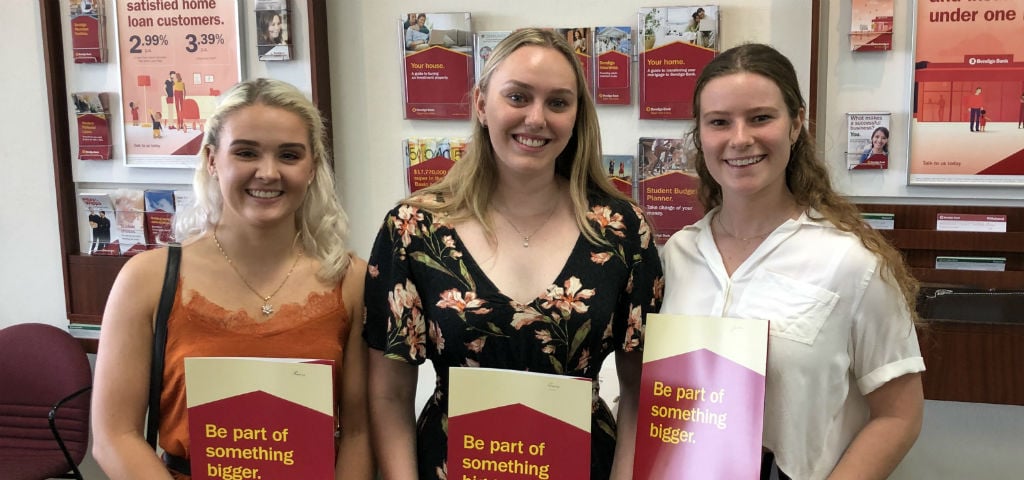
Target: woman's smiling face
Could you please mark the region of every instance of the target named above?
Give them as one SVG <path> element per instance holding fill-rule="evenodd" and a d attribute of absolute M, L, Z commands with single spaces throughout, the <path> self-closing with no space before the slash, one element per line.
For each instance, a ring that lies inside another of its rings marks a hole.
<path fill-rule="evenodd" d="M 723 196 L 783 193 L 787 190 L 785 174 L 793 144 L 799 136 L 803 120 L 803 109 L 794 119 L 790 116 L 780 90 L 771 79 L 757 74 L 742 72 L 721 76 L 707 82 L 700 94 L 698 118 L 700 143 L 709 173 L 722 187 Z"/>

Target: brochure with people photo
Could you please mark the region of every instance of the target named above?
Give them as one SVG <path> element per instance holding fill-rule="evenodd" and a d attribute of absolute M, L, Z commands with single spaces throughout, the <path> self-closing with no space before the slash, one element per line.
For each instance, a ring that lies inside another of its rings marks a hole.
<path fill-rule="evenodd" d="M 848 131 L 847 170 L 888 169 L 889 154 L 890 118 L 891 114 L 887 112 L 851 112 L 847 114 L 848 120 Z"/>
<path fill-rule="evenodd" d="M 256 0 L 254 8 L 256 17 L 257 31 L 257 49 L 259 61 L 283 61 L 292 59 L 292 48 L 290 36 L 289 13 L 288 2 L 284 0 Z"/>
<path fill-rule="evenodd" d="M 404 119 L 470 119 L 470 98 L 468 94 L 473 84 L 473 70 L 474 51 L 470 12 L 451 13 L 409 13 L 399 19 L 400 41 L 404 52 L 402 65 L 404 104 Z"/>
<path fill-rule="evenodd" d="M 693 114 L 692 99 L 697 79 L 703 69 L 717 54 L 719 33 L 719 7 L 711 5 L 688 7 L 647 7 L 639 9 L 638 36 L 637 41 L 639 49 L 639 119 L 691 119 Z"/>

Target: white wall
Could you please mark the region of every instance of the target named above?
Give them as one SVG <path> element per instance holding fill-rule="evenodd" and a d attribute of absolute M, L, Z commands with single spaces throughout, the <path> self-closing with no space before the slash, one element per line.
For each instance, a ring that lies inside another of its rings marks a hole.
<path fill-rule="evenodd" d="M 6 10 L 8 38 L 18 38 L 17 45 L 0 50 L 0 61 L 9 71 L 0 77 L 0 102 L 7 116 L 0 123 L 0 161 L 7 180 L 0 194 L 0 327 L 32 321 L 66 326 L 56 212 L 38 2 L 27 1 Z M 332 80 L 339 186 L 353 222 L 353 247 L 365 257 L 384 212 L 404 194 L 399 150 L 399 139 L 412 135 L 464 134 L 465 122 L 414 122 L 401 120 L 399 56 L 394 23 L 410 4 L 396 0 L 356 0 L 329 3 Z M 1024 432 L 1024 407 L 927 401 L 925 424 L 920 440 L 893 477 L 897 479 L 1019 478 L 1024 469 L 1024 455 L 1020 455 L 1020 432 Z M 660 4 L 610 0 L 521 1 L 514 5 L 518 14 L 481 7 L 480 2 L 439 0 L 430 2 L 430 11 L 472 11 L 476 30 L 494 30 L 533 24 L 537 12 L 544 12 L 548 25 L 633 23 L 635 8 Z M 897 63 L 908 61 L 907 53 L 890 52 L 856 59 L 857 68 L 844 67 L 823 58 L 823 82 L 828 84 L 828 110 L 836 110 L 839 120 L 828 117 L 825 136 L 843 131 L 844 111 L 874 108 L 905 104 L 903 88 L 888 89 L 890 82 L 907 81 L 884 76 L 886 84 L 873 83 L 874 73 L 904 68 Z M 731 1 L 722 1 L 724 47 L 749 39 L 789 46 L 788 55 L 800 54 L 802 31 L 791 14 L 807 10 L 807 2 L 800 0 Z M 914 195 L 926 200 L 955 195 L 966 198 L 960 202 L 1020 202 L 1017 190 L 977 189 L 964 191 L 932 188 L 911 189 L 905 186 L 905 173 L 894 171 L 843 183 L 848 192 L 867 196 L 879 189 L 888 196 Z M 632 153 L 637 135 L 674 135 L 681 131 L 685 122 L 636 121 L 635 108 L 618 111 L 603 106 L 601 112 L 607 153 Z M 821 27 L 849 24 L 849 3 L 834 1 Z M 908 35 L 909 2 L 897 2 L 897 31 Z M 839 36 L 823 31 L 829 38 L 828 58 L 849 54 Z M 892 96 L 867 105 L 862 99 L 883 91 Z M 909 39 L 897 34 L 896 49 L 908 49 Z M 86 476 L 96 480 L 104 478 L 91 467 Z"/>

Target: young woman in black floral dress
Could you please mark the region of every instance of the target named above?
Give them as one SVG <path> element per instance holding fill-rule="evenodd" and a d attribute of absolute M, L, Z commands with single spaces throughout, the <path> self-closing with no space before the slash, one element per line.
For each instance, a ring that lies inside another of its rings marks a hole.
<path fill-rule="evenodd" d="M 489 367 L 587 377 L 593 380 L 591 479 L 630 478 L 631 471 L 645 313 L 659 310 L 664 280 L 652 233 L 639 207 L 618 192 L 605 178 L 597 115 L 576 56 L 565 39 L 543 29 L 519 29 L 494 49 L 473 92 L 473 143 L 444 180 L 407 198 L 387 214 L 368 262 L 365 336 L 371 349 L 369 385 L 374 445 L 385 479 L 446 479 L 448 367 Z M 617 420 L 597 394 L 599 373 L 603 360 L 614 351 L 621 392 Z M 437 373 L 437 387 L 415 425 L 413 412 L 418 366 L 429 359 Z"/>

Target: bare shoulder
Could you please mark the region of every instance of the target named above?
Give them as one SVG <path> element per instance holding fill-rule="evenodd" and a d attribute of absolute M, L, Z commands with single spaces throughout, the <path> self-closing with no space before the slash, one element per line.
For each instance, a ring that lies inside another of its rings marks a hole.
<path fill-rule="evenodd" d="M 351 315 L 362 318 L 364 286 L 367 265 L 366 261 L 353 254 L 350 257 L 350 262 L 345 274 L 343 281 L 342 289 L 343 301 L 349 310 Z"/>
<path fill-rule="evenodd" d="M 162 286 L 168 255 L 167 247 L 143 252 L 132 257 L 122 268 L 118 276 L 118 283 L 125 281 L 140 293 L 148 293 L 149 289 L 156 288 L 158 292 Z"/>

